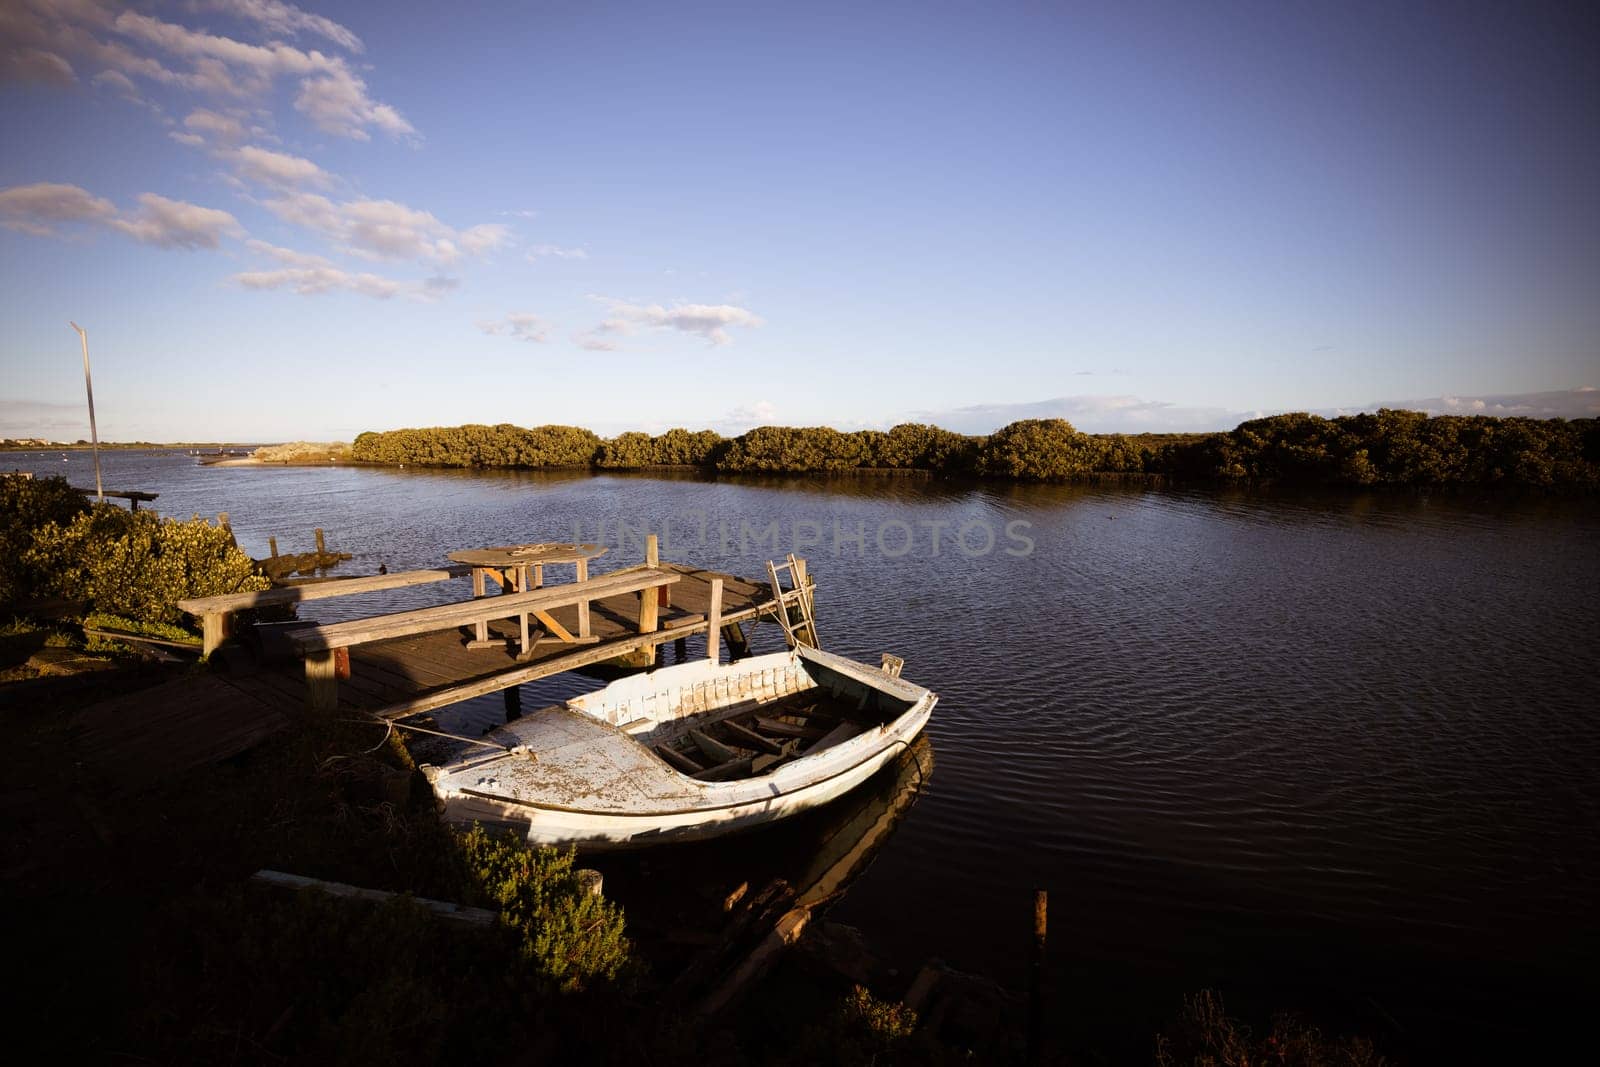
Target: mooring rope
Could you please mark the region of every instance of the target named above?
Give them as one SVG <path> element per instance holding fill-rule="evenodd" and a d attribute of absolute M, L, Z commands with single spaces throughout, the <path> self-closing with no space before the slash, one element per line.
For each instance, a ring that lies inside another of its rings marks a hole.
<path fill-rule="evenodd" d="M 372 723 L 383 721 L 388 729 L 384 738 L 372 751 L 386 743 L 395 728 L 418 732 L 460 741 L 505 752 L 509 754 L 515 754 L 513 747 L 502 744 L 489 742 L 465 736 L 431 729 L 391 720 L 363 719 L 345 719 L 340 721 L 355 723 Z"/>

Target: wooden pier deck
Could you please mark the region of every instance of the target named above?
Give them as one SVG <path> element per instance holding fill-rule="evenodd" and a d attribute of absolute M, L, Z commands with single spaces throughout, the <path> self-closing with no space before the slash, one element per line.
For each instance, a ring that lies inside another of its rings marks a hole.
<path fill-rule="evenodd" d="M 708 631 L 712 580 L 722 580 L 721 624 L 724 628 L 774 614 L 778 607 L 770 583 L 663 561 L 658 568 L 678 575 L 653 632 L 639 633 L 639 594 L 599 598 L 589 606 L 594 644 L 539 643 L 525 658 L 515 655 L 516 623 L 504 620 L 491 624 L 491 634 L 508 638 L 504 646 L 469 648 L 470 627 L 370 642 L 349 649 L 350 677 L 339 679 L 336 715 L 397 717 L 427 711 L 564 672 L 633 656 L 633 669 L 643 669 L 659 645 Z M 78 715 L 77 741 L 82 761 L 112 785 L 135 791 L 191 769 L 230 758 L 310 715 L 304 664 L 298 658 L 183 678 L 90 707 Z M 569 630 L 577 629 L 576 606 L 553 609 L 556 620 Z"/>

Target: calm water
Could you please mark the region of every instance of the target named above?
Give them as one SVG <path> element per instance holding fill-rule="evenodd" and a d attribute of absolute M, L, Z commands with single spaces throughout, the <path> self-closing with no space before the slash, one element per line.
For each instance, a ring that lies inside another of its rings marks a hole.
<path fill-rule="evenodd" d="M 1600 895 L 1600 638 L 1600 511 L 1593 502 L 1450 497 L 950 486 L 899 480 L 744 481 L 332 469 L 202 469 L 185 456 L 106 454 L 106 486 L 159 491 L 164 515 L 229 513 L 243 547 L 261 556 L 271 534 L 284 552 L 308 549 L 313 526 L 355 557 L 351 573 L 436 565 L 453 548 L 521 541 L 617 538 L 617 523 L 670 530 L 669 558 L 758 576 L 770 545 L 739 545 L 741 524 L 809 537 L 823 646 L 874 662 L 880 650 L 903 655 L 908 676 L 942 694 L 929 732 L 939 767 L 924 796 L 832 916 L 865 927 L 874 943 L 910 968 L 930 956 L 1022 984 L 1034 886 L 1051 889 L 1052 993 L 1067 1031 L 1139 1034 L 1134 1050 L 1184 991 L 1217 986 L 1237 1009 L 1304 1006 L 1336 1028 L 1354 1025 L 1419 1058 L 1473 1053 L 1573 1025 L 1558 1010 L 1594 989 Z M 70 473 L 75 484 L 93 484 L 86 455 L 0 456 L 0 467 Z M 596 683 L 563 678 L 523 699 L 553 698 Z M 614 547 L 596 571 L 638 560 L 637 534 L 625 551 Z"/>

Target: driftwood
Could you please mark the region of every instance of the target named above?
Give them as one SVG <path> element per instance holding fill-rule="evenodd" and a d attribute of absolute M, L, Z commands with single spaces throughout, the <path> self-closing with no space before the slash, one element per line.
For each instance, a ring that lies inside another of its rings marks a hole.
<path fill-rule="evenodd" d="M 253 875 L 251 880 L 270 886 L 295 890 L 311 888 L 331 896 L 377 903 L 384 903 L 407 894 L 357 887 L 343 883 L 331 882 L 263 868 Z M 495 912 L 448 902 L 412 897 L 413 902 L 441 919 L 472 926 L 492 926 L 498 918 Z"/>

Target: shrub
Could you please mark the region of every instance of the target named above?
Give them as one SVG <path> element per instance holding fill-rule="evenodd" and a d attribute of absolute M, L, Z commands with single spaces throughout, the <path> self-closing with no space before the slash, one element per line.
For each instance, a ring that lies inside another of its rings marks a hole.
<path fill-rule="evenodd" d="M 68 524 L 90 508 L 83 494 L 71 488 L 63 477 L 29 478 L 13 475 L 0 476 L 0 602 L 28 599 L 39 595 L 41 573 L 25 559 L 39 529 L 50 524 Z"/>
<path fill-rule="evenodd" d="M 1012 423 L 997 431 L 986 440 L 981 453 L 982 473 L 1030 481 L 1061 480 L 1092 472 L 1096 469 L 1096 447 L 1093 440 L 1062 419 L 1030 419 Z"/>
<path fill-rule="evenodd" d="M 577 878 L 573 866 L 575 852 L 532 848 L 511 834 L 491 835 L 476 825 L 460 837 L 460 846 L 469 884 L 486 903 L 499 909 L 502 922 L 520 935 L 522 956 L 550 986 L 562 992 L 579 992 L 598 982 L 618 979 L 629 959 L 630 946 L 625 936 L 622 910 L 602 896 L 590 894 Z"/>
<path fill-rule="evenodd" d="M 177 623 L 183 616 L 176 603 L 180 599 L 268 589 L 270 582 L 255 572 L 253 560 L 236 546 L 230 531 L 197 518 L 184 522 L 161 518 L 150 512 L 132 512 L 110 505 L 98 505 L 64 525 L 52 522 L 38 531 L 23 560 L 40 575 L 40 585 L 47 594 L 91 599 L 96 610 L 146 622 Z"/>
<path fill-rule="evenodd" d="M 649 435 L 641 432 L 627 432 L 601 444 L 595 464 L 601 468 L 616 469 L 635 469 L 649 465 L 654 462 L 653 442 Z"/>

